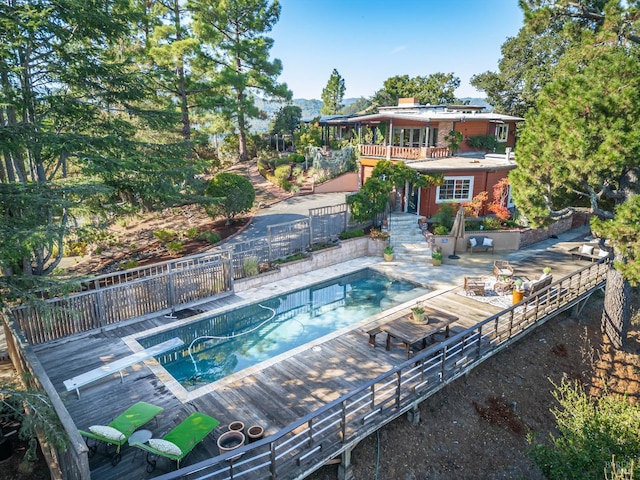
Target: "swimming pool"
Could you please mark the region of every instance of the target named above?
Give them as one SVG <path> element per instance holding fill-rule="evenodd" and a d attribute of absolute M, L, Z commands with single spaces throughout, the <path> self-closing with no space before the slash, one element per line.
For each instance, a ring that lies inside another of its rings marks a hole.
<path fill-rule="evenodd" d="M 223 313 L 137 340 L 145 349 L 176 336 L 184 341 L 186 348 L 156 358 L 161 364 L 188 392 L 263 362 L 288 351 L 427 293 L 427 288 L 404 280 L 394 279 L 370 269 L 366 269 Z"/>

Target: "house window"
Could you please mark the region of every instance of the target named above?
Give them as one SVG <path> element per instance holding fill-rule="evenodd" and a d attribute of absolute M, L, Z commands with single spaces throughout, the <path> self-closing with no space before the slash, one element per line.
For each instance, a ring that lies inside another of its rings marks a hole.
<path fill-rule="evenodd" d="M 423 144 L 425 137 L 426 132 L 425 129 L 415 128 L 393 128 L 393 146 L 410 147 L 419 147 Z"/>
<path fill-rule="evenodd" d="M 436 147 L 437 145 L 438 133 L 438 128 L 434 127 L 428 129 L 428 141 L 427 146 L 432 147 Z"/>
<path fill-rule="evenodd" d="M 499 142 L 506 142 L 508 138 L 508 124 L 499 124 L 497 125 L 496 126 L 496 140 Z"/>
<path fill-rule="evenodd" d="M 443 185 L 437 187 L 436 196 L 436 202 L 438 203 L 451 202 L 472 201 L 473 183 L 473 177 L 445 177 Z"/>

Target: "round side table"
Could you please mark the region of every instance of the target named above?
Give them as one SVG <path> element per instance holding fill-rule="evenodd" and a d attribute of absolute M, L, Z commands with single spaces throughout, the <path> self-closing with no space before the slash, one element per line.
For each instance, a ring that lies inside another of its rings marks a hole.
<path fill-rule="evenodd" d="M 152 431 L 143 429 L 135 431 L 128 439 L 128 444 L 130 445 L 134 443 L 146 443 L 153 435 Z"/>

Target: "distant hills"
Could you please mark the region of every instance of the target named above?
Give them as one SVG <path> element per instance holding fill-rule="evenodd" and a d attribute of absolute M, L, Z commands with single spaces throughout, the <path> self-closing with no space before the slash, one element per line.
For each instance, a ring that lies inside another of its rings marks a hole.
<path fill-rule="evenodd" d="M 251 131 L 257 133 L 263 133 L 269 131 L 269 125 L 275 117 L 282 106 L 287 104 L 283 102 L 266 102 L 260 98 L 256 98 L 256 106 L 266 113 L 266 119 L 255 119 L 251 121 L 252 125 Z M 320 100 L 314 99 L 304 99 L 300 98 L 292 100 L 292 104 L 301 108 L 303 119 L 310 119 L 321 116 L 321 109 L 324 103 Z M 459 100 L 464 101 L 468 101 L 470 105 L 482 106 L 488 111 L 492 111 L 492 106 L 483 98 L 466 97 Z M 346 108 L 357 101 L 361 98 L 350 98 L 342 100 Z"/>

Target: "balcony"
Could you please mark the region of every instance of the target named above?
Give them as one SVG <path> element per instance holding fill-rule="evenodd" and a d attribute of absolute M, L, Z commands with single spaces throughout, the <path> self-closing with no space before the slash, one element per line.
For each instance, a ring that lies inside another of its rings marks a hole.
<path fill-rule="evenodd" d="M 448 157 L 452 155 L 448 147 L 406 147 L 378 145 L 368 145 L 360 144 L 359 147 L 361 156 L 380 158 L 384 158 L 390 160 L 422 160 Z"/>

